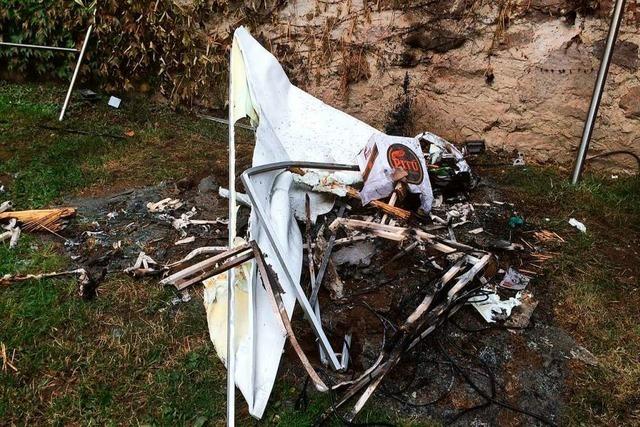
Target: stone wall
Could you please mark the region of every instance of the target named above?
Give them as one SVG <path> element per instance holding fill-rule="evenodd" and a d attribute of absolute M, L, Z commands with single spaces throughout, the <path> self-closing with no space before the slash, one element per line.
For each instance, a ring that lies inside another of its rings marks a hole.
<path fill-rule="evenodd" d="M 490 147 L 524 151 L 527 159 L 539 162 L 571 162 L 579 142 L 609 24 L 610 2 L 547 0 L 483 1 L 459 0 L 449 1 L 299 0 L 287 2 L 276 11 L 270 23 L 251 30 L 280 60 L 294 82 L 317 97 L 381 129 L 389 122 L 389 114 L 402 99 L 405 74 L 409 76 L 408 96 L 412 101 L 404 132 L 410 135 L 429 130 L 455 142 L 471 139 L 485 139 Z M 633 0 L 628 5 L 602 102 L 590 153 L 627 149 L 640 154 L 640 84 L 638 50 L 640 35 Z"/>

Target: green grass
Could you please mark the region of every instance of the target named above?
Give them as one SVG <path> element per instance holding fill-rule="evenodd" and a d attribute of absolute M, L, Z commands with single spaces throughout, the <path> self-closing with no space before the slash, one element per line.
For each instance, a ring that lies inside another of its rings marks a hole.
<path fill-rule="evenodd" d="M 0 83 L 0 177 L 9 182 L 9 196 L 19 208 L 38 208 L 57 202 L 62 196 L 83 190 L 99 192 L 104 190 L 151 184 L 163 180 L 210 174 L 223 178 L 226 172 L 226 154 L 220 148 L 226 146 L 226 129 L 222 126 L 187 115 L 178 115 L 164 107 L 158 106 L 141 97 L 126 98 L 118 111 L 106 106 L 106 97 L 94 104 L 75 97 L 63 122 L 57 122 L 61 100 L 65 98 L 63 88 L 32 85 L 13 85 Z M 78 130 L 91 135 L 70 133 L 60 129 Z"/>
<path fill-rule="evenodd" d="M 133 282 L 126 277 L 117 277 L 104 284 L 101 295 L 94 301 L 88 302 L 77 298 L 77 286 L 74 280 L 42 280 L 15 284 L 0 290 L 0 342 L 6 346 L 9 356 L 15 355 L 12 363 L 19 371 L 0 372 L 0 417 L 6 423 L 65 424 L 80 422 L 89 425 L 132 423 L 151 423 L 165 425 L 188 425 L 198 419 L 217 420 L 222 416 L 224 407 L 224 372 L 208 340 L 206 322 L 198 298 L 174 309 L 168 306 L 174 292 L 160 288 L 154 283 Z M 35 239 L 25 238 L 16 252 L 0 245 L 0 274 L 48 271 L 64 268 L 66 262 L 50 244 L 37 243 Z"/>
<path fill-rule="evenodd" d="M 526 206 L 526 209 L 544 216 L 544 211 L 553 214 L 570 214 L 579 219 L 580 216 L 590 216 L 602 226 L 622 226 L 629 227 L 635 232 L 640 231 L 640 179 L 636 176 L 622 176 L 618 179 L 613 180 L 603 175 L 586 174 L 577 185 L 572 185 L 567 174 L 550 167 L 543 168 L 532 168 L 512 169 L 507 173 L 498 176 L 498 181 L 501 185 L 514 188 L 514 194 L 523 198 L 532 198 L 533 206 Z"/>
<path fill-rule="evenodd" d="M 528 220 L 543 227 L 551 227 L 567 238 L 567 243 L 560 247 L 561 254 L 549 263 L 546 274 L 542 280 L 553 291 L 555 319 L 599 359 L 598 367 L 576 366 L 570 380 L 565 423 L 572 425 L 631 425 L 640 423 L 640 321 L 639 266 L 640 230 L 640 181 L 638 177 L 621 177 L 616 180 L 594 174 L 586 175 L 577 187 L 570 184 L 567 177 L 550 168 L 530 168 L 526 169 L 512 169 L 498 176 L 498 180 L 520 203 L 530 215 Z M 586 223 L 588 234 L 582 234 L 568 225 L 568 217 L 574 217 Z"/>
<path fill-rule="evenodd" d="M 156 282 L 134 281 L 127 277 L 112 277 L 101 286 L 99 298 L 86 302 L 77 296 L 77 285 L 74 279 L 31 281 L 0 288 L 0 340 L 17 370 L 0 371 L 0 424 L 110 425 L 127 424 L 190 425 L 208 420 L 211 425 L 223 417 L 225 405 L 225 373 L 209 341 L 201 297 L 172 308 L 169 303 L 175 294 L 158 286 Z M 90 104 L 75 98 L 65 122 L 56 122 L 65 88 L 34 85 L 13 85 L 0 83 L 0 181 L 9 191 L 1 197 L 12 200 L 21 209 L 39 208 L 60 202 L 63 198 L 87 191 L 99 193 L 137 186 L 156 184 L 161 180 L 203 176 L 210 173 L 224 175 L 226 154 L 217 157 L 215 148 L 226 145 L 226 129 L 187 115 L 177 114 L 141 98 L 125 99 L 120 110 L 108 109 L 105 98 L 98 104 Z M 17 248 L 12 250 L 0 243 L 0 275 L 48 272 L 64 269 L 69 264 L 58 243 L 23 234 Z M 131 130 L 136 134 L 123 139 L 43 129 L 42 125 L 120 136 Z"/>

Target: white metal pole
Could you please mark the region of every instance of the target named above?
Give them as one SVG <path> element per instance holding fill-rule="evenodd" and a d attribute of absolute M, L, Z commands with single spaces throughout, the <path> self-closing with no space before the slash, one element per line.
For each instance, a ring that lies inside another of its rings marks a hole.
<path fill-rule="evenodd" d="M 228 286 L 227 307 L 228 311 L 227 322 L 227 426 L 233 427 L 235 424 L 235 350 L 234 346 L 235 338 L 234 324 L 235 312 L 235 295 L 234 288 L 235 276 L 233 268 L 228 271 Z M 229 223 L 228 228 L 229 248 L 233 248 L 236 235 L 236 174 L 235 165 L 236 161 L 235 150 L 235 122 L 232 69 L 233 71 L 233 45 L 232 48 L 229 63 L 229 100 L 228 104 L 229 112 L 229 152 L 228 157 L 229 179 Z"/>
<path fill-rule="evenodd" d="M 78 53 L 79 51 L 78 49 L 52 46 L 38 45 L 18 43 L 0 42 L 0 46 L 6 46 L 12 48 L 19 48 L 34 49 L 52 51 L 68 52 L 73 53 Z"/>
<path fill-rule="evenodd" d="M 80 69 L 81 65 L 86 49 L 93 26 L 92 25 L 88 28 L 80 53 L 76 65 L 65 100 L 60 114 L 59 121 L 62 121 L 64 117 L 72 94 L 76 79 Z"/>

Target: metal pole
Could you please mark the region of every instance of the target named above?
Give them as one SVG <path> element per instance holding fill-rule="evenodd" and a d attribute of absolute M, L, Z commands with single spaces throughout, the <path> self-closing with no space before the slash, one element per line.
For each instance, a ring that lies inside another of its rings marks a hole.
<path fill-rule="evenodd" d="M 235 310 L 235 294 L 234 289 L 235 279 L 234 268 L 228 270 L 227 321 L 227 426 L 233 427 L 235 424 L 235 353 L 234 349 L 235 333 L 234 326 Z M 229 100 L 228 104 L 229 112 L 229 146 L 228 160 L 229 176 L 229 222 L 228 226 L 229 248 L 233 248 L 236 235 L 236 177 L 235 128 L 234 100 L 233 83 L 233 47 L 230 54 L 229 67 Z"/>
<path fill-rule="evenodd" d="M 38 45 L 24 44 L 18 43 L 0 42 L 0 46 L 4 46 L 16 48 L 23 48 L 34 49 L 45 50 L 56 51 L 76 53 L 80 50 L 73 48 L 69 48 L 49 46 Z"/>
<path fill-rule="evenodd" d="M 227 125 L 228 127 L 229 121 L 226 119 L 220 118 L 207 115 L 200 114 L 196 114 L 197 117 L 217 123 Z M 255 132 L 256 128 L 240 123 L 235 123 L 235 126 L 244 129 L 254 132 Z"/>
<path fill-rule="evenodd" d="M 88 28 L 80 53 L 76 65 L 65 100 L 60 114 L 59 121 L 62 121 L 66 112 L 72 93 L 75 83 L 86 49 L 93 26 L 92 25 Z"/>
<path fill-rule="evenodd" d="M 582 137 L 572 177 L 572 184 L 576 184 L 580 177 L 583 169 L 594 127 L 610 63 L 623 15 L 625 0 L 616 0 L 613 12 L 610 26 L 605 48 L 603 54 L 602 60 L 595 84 L 591 102 L 587 117 L 585 123 Z"/>
<path fill-rule="evenodd" d="M 252 167 L 242 173 L 241 178 L 251 202 L 252 206 L 275 253 L 275 258 L 283 270 L 284 278 L 289 283 L 309 322 L 325 353 L 329 358 L 329 362 L 334 370 L 341 370 L 341 365 L 322 327 L 320 320 L 311 306 L 299 282 L 295 281 L 286 260 L 280 251 L 278 245 L 278 239 L 267 211 L 258 199 L 252 180 L 252 176 L 275 170 L 293 167 L 326 170 L 358 171 L 359 167 L 355 165 L 349 165 L 326 163 L 286 161 Z"/>

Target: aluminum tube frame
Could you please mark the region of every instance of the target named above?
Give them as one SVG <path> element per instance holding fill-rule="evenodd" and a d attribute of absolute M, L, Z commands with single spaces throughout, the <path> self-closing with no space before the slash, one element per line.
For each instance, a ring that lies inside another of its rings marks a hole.
<path fill-rule="evenodd" d="M 320 345 L 328 357 L 332 368 L 337 371 L 341 370 L 342 364 L 338 359 L 322 327 L 320 320 L 316 315 L 300 284 L 294 280 L 285 259 L 280 252 L 277 240 L 266 210 L 258 200 L 251 178 L 256 175 L 268 172 L 295 167 L 310 169 L 325 170 L 359 171 L 359 167 L 355 165 L 349 165 L 329 163 L 285 161 L 253 167 L 243 171 L 241 178 L 253 207 L 269 241 L 275 252 L 277 260 L 285 274 L 287 280 L 293 288 L 295 295 L 312 327 Z"/>
<path fill-rule="evenodd" d="M 81 65 L 88 43 L 93 27 L 93 25 L 90 25 L 85 36 L 84 41 L 79 54 L 71 81 L 68 89 L 62 109 L 59 117 L 59 121 L 63 121 L 69 103 Z"/>
<path fill-rule="evenodd" d="M 625 0 L 616 0 L 613 12 L 606 43 L 598 75 L 595 84 L 590 106 L 585 123 L 582 137 L 577 156 L 575 165 L 572 176 L 572 184 L 577 184 L 584 168 L 584 163 L 586 159 L 602 95 L 607 76 L 610 63 L 619 31 L 624 11 Z"/>
<path fill-rule="evenodd" d="M 0 46 L 5 46 L 13 48 L 21 48 L 42 50 L 55 51 L 73 53 L 78 53 L 79 51 L 78 49 L 52 46 L 37 45 L 17 43 L 4 42 L 0 42 Z"/>
<path fill-rule="evenodd" d="M 227 275 L 227 352 L 226 356 L 227 360 L 227 426 L 231 427 L 235 426 L 235 340 L 235 270 L 232 268 Z M 236 201 L 237 196 L 236 191 L 236 161 L 235 138 L 235 120 L 233 100 L 234 100 L 233 83 L 233 49 L 229 57 L 229 98 L 228 121 L 231 125 L 228 126 L 228 134 L 229 144 L 228 151 L 229 209 L 228 242 L 229 248 L 233 249 L 237 230 L 236 225 L 237 220 Z"/>
<path fill-rule="evenodd" d="M 229 120 L 212 116 L 208 115 L 200 114 L 196 114 L 197 117 L 220 124 L 229 125 Z M 251 131 L 255 133 L 256 129 L 254 127 L 240 123 L 235 123 L 236 127 Z"/>

